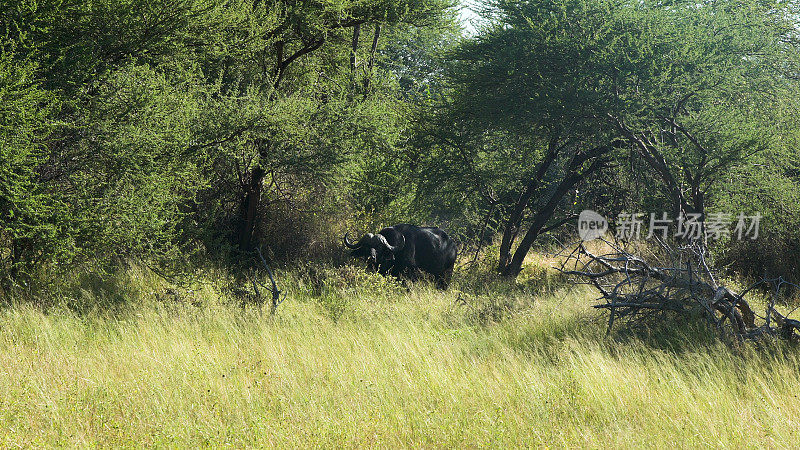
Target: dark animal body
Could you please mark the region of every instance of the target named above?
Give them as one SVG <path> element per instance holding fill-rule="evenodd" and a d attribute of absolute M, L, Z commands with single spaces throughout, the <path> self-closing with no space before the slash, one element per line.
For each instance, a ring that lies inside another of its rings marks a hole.
<path fill-rule="evenodd" d="M 437 227 L 423 227 L 407 224 L 398 224 L 381 230 L 378 234 L 367 233 L 356 243 L 350 242 L 346 234 L 343 242 L 351 251 L 352 256 L 366 258 L 371 267 L 383 274 L 389 273 L 397 277 L 404 276 L 415 279 L 417 268 L 434 276 L 438 287 L 446 288 L 450 280 L 457 255 L 457 245 L 444 231 Z"/>

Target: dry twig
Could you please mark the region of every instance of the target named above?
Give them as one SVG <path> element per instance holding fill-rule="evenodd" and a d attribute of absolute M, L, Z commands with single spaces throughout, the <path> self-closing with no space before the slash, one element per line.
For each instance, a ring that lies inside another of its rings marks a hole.
<path fill-rule="evenodd" d="M 800 321 L 783 316 L 775 310 L 775 303 L 783 287 L 796 286 L 780 278 L 762 280 L 739 294 L 719 285 L 707 261 L 707 250 L 700 243 L 688 244 L 675 250 L 662 241 L 648 260 L 631 253 L 621 243 L 600 239 L 608 250 L 596 254 L 588 250 L 583 242 L 571 249 L 560 252 L 563 261 L 559 269 L 562 273 L 577 277 L 578 283 L 591 285 L 600 293 L 602 302 L 593 307 L 608 311 L 608 332 L 619 320 L 636 323 L 661 318 L 668 313 L 686 315 L 698 312 L 719 331 L 728 332 L 738 339 L 753 339 L 765 336 L 776 336 L 796 341 L 800 329 Z M 772 293 L 763 318 L 755 314 L 745 296 L 756 287 L 773 286 Z"/>

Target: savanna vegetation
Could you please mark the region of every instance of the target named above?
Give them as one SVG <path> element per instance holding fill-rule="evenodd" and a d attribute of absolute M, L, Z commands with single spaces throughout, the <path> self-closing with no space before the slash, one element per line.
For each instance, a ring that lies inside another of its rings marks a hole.
<path fill-rule="evenodd" d="M 585 306 L 594 293 L 561 281 L 545 258 L 530 258 L 514 287 L 495 277 L 472 279 L 461 274 L 447 292 L 438 291 L 430 284 L 416 284 L 409 289 L 386 278 L 348 266 L 311 271 L 309 267 L 282 275 L 288 297 L 272 320 L 253 307 L 241 308 L 237 298 L 215 284 L 197 284 L 176 290 L 145 268 L 132 268 L 81 294 L 83 301 L 104 302 L 115 295 L 125 296 L 125 305 L 81 314 L 63 306 L 44 310 L 28 304 L 2 310 L 0 317 L 0 413 L 2 446 L 171 446 L 390 447 L 413 446 L 444 447 L 529 446 L 552 447 L 785 447 L 798 439 L 800 360 L 796 349 L 781 343 L 732 349 L 702 327 L 685 326 L 606 338 L 605 323 Z M 459 299 L 459 291 L 477 291 L 467 280 L 483 287 L 479 294 Z M 222 275 L 210 272 L 207 277 L 221 283 Z"/>
<path fill-rule="evenodd" d="M 641 211 L 645 236 L 653 228 L 647 213 L 697 219 L 703 236 L 667 235 L 656 249 L 652 241 L 620 243 L 644 255 L 689 244 L 700 265 L 687 265 L 686 276 L 748 294 L 749 306 L 794 317 L 800 277 L 800 3 L 794 0 L 637 1 L 621 0 L 489 0 L 472 4 L 474 24 L 466 28 L 456 0 L 147 0 L 0 0 L 0 446 L 591 446 L 789 446 L 798 439 L 800 356 L 792 339 L 729 340 L 686 310 L 609 330 L 608 317 L 593 307 L 599 290 L 559 271 L 579 213 L 589 208 L 611 219 Z M 459 243 L 460 253 L 450 288 L 370 273 L 342 247 L 343 234 L 372 232 L 399 222 L 441 226 Z M 714 219 L 760 216 L 759 235 L 705 234 Z M 282 293 L 276 311 L 262 307 L 272 276 Z M 759 279 L 780 280 L 778 293 L 765 284 L 747 289 Z"/>

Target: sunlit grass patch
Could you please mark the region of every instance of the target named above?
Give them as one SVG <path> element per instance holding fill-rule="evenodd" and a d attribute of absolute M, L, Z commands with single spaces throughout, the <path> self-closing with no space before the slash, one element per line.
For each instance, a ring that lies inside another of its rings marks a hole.
<path fill-rule="evenodd" d="M 503 287 L 500 282 L 477 292 L 468 280 L 458 281 L 449 291 L 439 291 L 429 283 L 400 284 L 346 268 L 320 268 L 317 281 L 301 270 L 282 275 L 281 282 L 290 295 L 274 316 L 226 297 L 222 280 L 183 288 L 172 296 L 150 294 L 159 291 L 141 276 L 133 277 L 138 299 L 126 308 L 77 310 L 19 305 L 0 310 L 0 446 L 58 445 L 154 445 L 193 446 L 199 445 L 352 446 L 576 446 L 603 447 L 786 446 L 798 438 L 800 362 L 795 349 L 781 347 L 732 349 L 712 339 L 698 339 L 693 330 L 662 330 L 657 338 L 606 336 L 604 323 L 588 306 L 593 298 L 590 290 L 563 286 L 547 291 L 526 288 L 524 283 Z M 492 308 L 490 301 L 509 302 L 504 314 L 485 320 L 476 317 L 475 310 Z M 336 315 L 327 301 L 342 302 L 342 312 Z"/>

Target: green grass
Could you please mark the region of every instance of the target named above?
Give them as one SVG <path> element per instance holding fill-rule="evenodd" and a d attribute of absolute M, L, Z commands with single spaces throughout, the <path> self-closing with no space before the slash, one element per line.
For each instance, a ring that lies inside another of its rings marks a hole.
<path fill-rule="evenodd" d="M 795 349 L 778 347 L 730 349 L 697 331 L 680 330 L 652 337 L 608 338 L 591 305 L 592 292 L 563 286 L 548 273 L 529 269 L 516 287 L 490 281 L 463 280 L 444 294 L 423 283 L 408 289 L 351 268 L 296 269 L 282 279 L 290 294 L 274 319 L 249 306 L 242 310 L 225 287 L 225 276 L 208 276 L 216 282 L 165 294 L 165 284 L 134 268 L 107 286 L 75 293 L 82 312 L 60 306 L 45 308 L 21 304 L 0 309 L 0 446 L 208 446 L 436 447 L 537 446 L 560 447 L 790 447 L 800 438 L 800 357 Z M 132 298 L 126 303 L 86 310 L 85 305 L 102 298 L 111 301 L 118 290 Z"/>

